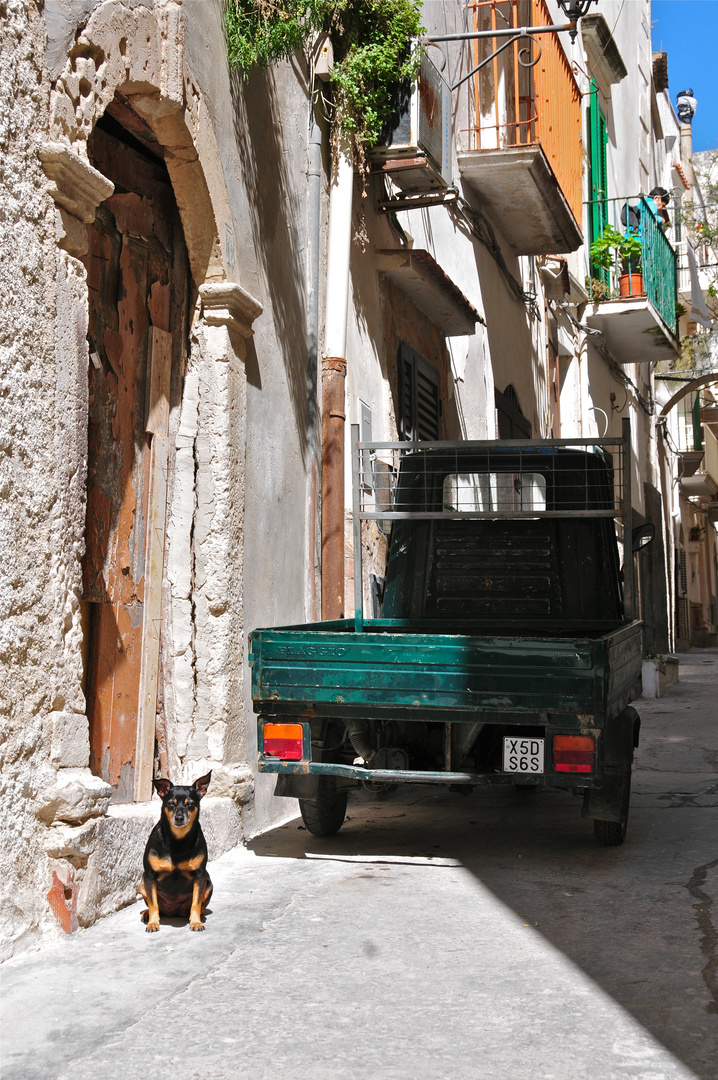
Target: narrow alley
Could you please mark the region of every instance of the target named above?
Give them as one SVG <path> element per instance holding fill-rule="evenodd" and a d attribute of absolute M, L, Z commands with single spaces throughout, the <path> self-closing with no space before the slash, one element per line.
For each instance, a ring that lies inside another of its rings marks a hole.
<path fill-rule="evenodd" d="M 178 1080 L 210 1080 L 383 1077 L 387 1080 L 453 1080 L 457 1078 L 529 1080 L 659 1080 L 718 1077 L 718 956 L 714 899 L 718 890 L 718 649 L 695 649 L 681 657 L 680 679 L 661 699 L 635 701 L 642 723 L 627 839 L 621 847 L 599 847 L 576 799 L 566 792 L 478 789 L 466 798 L 424 787 L 378 799 L 367 791 L 349 801 L 348 820 L 340 834 L 319 840 L 294 821 L 224 855 L 210 866 L 215 888 L 205 934 L 192 934 L 176 920 L 164 920 L 159 934 L 145 935 L 136 903 L 53 946 L 9 961 L 3 966 L 3 1076 L 10 1080 L 133 1080 L 160 1073 Z"/>

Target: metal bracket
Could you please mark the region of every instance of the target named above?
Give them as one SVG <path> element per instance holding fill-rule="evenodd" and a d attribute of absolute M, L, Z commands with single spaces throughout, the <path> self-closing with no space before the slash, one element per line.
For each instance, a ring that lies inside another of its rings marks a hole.
<path fill-rule="evenodd" d="M 377 202 L 376 207 L 377 211 L 384 213 L 390 213 L 418 208 L 430 207 L 437 205 L 449 205 L 457 202 L 459 198 L 459 190 L 454 187 L 450 187 L 433 195 L 425 194 L 413 195 L 405 195 Z"/>
<path fill-rule="evenodd" d="M 510 28 L 468 32 L 458 34 L 440 35 L 419 39 L 421 45 L 439 47 L 440 43 L 455 41 L 507 38 L 502 44 L 451 87 L 452 93 L 501 53 L 519 40 L 526 39 L 531 44 L 518 51 L 518 62 L 523 67 L 533 67 L 540 59 L 542 52 L 541 44 L 534 35 L 576 30 L 574 24 L 568 24 L 556 26 Z M 532 59 L 534 45 L 538 54 Z"/>

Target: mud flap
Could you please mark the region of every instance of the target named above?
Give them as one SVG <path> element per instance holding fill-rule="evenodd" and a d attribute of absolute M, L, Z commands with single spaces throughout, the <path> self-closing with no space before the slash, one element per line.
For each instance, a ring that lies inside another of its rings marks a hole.
<path fill-rule="evenodd" d="M 582 811 L 582 816 L 601 821 L 612 821 L 625 824 L 628 819 L 631 784 L 631 770 L 634 748 L 637 744 L 640 721 L 636 710 L 629 706 L 607 723 L 602 737 L 603 745 L 603 773 L 601 786 L 585 790 Z"/>
<path fill-rule="evenodd" d="M 625 823 L 628 817 L 630 798 L 631 770 L 605 769 L 601 787 L 585 790 L 582 811 L 582 816 L 598 820 Z"/>

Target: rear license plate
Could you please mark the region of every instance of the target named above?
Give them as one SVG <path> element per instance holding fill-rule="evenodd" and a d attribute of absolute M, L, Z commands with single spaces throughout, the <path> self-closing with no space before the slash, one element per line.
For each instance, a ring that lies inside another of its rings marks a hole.
<path fill-rule="evenodd" d="M 544 748 L 545 740 L 540 738 L 510 737 L 504 737 L 503 748 L 503 772 L 518 773 L 539 774 L 544 772 Z"/>

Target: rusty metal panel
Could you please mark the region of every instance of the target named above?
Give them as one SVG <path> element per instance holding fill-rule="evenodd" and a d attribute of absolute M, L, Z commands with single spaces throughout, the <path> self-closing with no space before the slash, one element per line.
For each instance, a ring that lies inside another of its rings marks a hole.
<path fill-rule="evenodd" d="M 91 769 L 116 788 L 116 801 L 131 801 L 133 793 L 134 763 L 140 671 L 142 624 L 142 604 L 96 604 L 92 613 L 91 679 L 88 689 L 88 707 L 90 711 Z"/>

